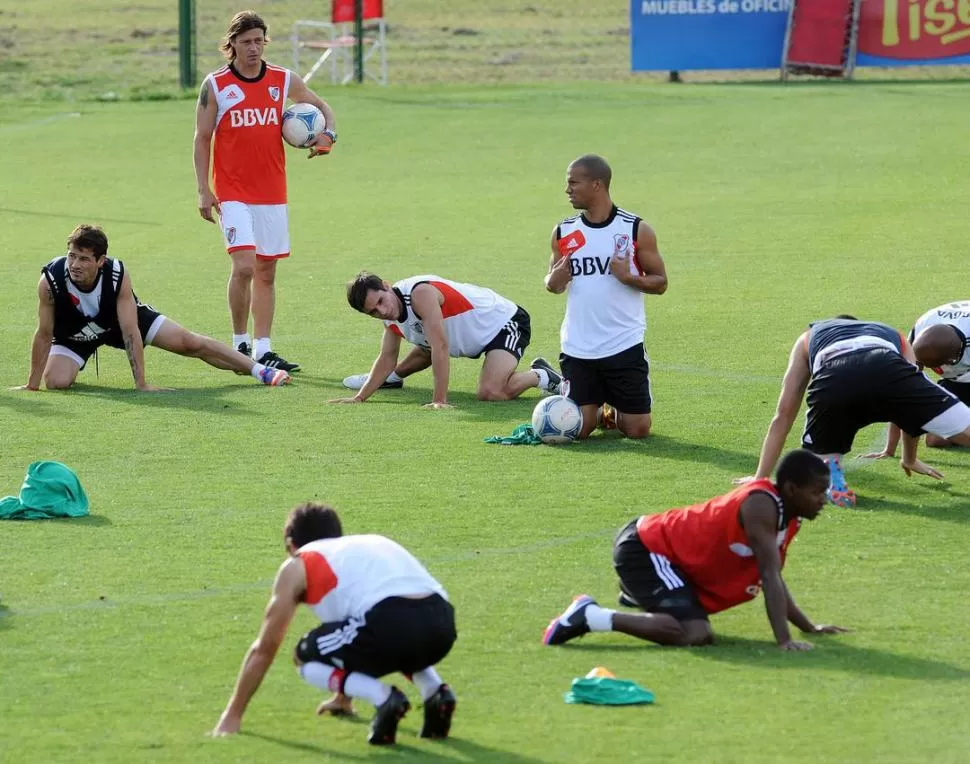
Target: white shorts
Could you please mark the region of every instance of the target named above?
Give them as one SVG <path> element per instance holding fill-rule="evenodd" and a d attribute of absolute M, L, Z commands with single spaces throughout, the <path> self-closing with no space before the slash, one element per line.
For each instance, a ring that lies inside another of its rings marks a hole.
<path fill-rule="evenodd" d="M 257 256 L 262 259 L 274 259 L 288 257 L 290 253 L 287 205 L 255 205 L 234 201 L 227 201 L 220 204 L 221 211 L 220 222 L 226 244 L 227 252 L 231 254 L 237 251 L 255 248 Z"/>

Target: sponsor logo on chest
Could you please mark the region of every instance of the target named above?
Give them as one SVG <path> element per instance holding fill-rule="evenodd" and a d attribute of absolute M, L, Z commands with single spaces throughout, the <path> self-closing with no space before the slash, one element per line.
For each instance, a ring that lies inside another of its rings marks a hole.
<path fill-rule="evenodd" d="M 231 127 L 235 128 L 244 127 L 251 127 L 273 125 L 279 125 L 279 117 L 277 108 L 268 107 L 260 109 L 254 108 L 232 109 L 229 112 Z"/>

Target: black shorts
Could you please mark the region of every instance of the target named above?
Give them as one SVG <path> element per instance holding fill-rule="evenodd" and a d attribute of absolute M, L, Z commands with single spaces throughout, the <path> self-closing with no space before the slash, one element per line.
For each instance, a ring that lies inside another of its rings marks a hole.
<path fill-rule="evenodd" d="M 707 620 L 707 613 L 701 605 L 694 588 L 681 570 L 664 556 L 650 552 L 641 541 L 637 531 L 637 521 L 634 520 L 622 529 L 615 539 L 613 551 L 614 566 L 620 581 L 620 589 L 646 612 L 666 613 L 681 621 L 692 620 Z"/>
<path fill-rule="evenodd" d="M 581 359 L 560 353 L 560 365 L 564 379 L 563 394 L 580 406 L 610 404 L 620 412 L 633 415 L 651 413 L 652 405 L 649 377 L 649 365 L 643 343 L 638 344 L 609 357 L 598 359 Z"/>
<path fill-rule="evenodd" d="M 864 427 L 877 422 L 893 422 L 912 437 L 924 433 L 924 426 L 954 406 L 961 405 L 956 397 L 928 379 L 918 368 L 896 352 L 881 347 L 849 353 L 833 358 L 812 376 L 807 393 L 807 417 L 802 446 L 818 454 L 845 454 L 851 450 L 855 434 Z"/>
<path fill-rule="evenodd" d="M 62 347 L 81 360 L 80 368 L 83 369 L 91 355 L 101 346 L 107 346 L 119 349 L 124 349 L 124 343 L 119 327 L 99 336 L 96 340 L 88 342 L 82 342 L 71 340 L 53 340 L 52 347 Z M 154 323 L 164 316 L 148 304 L 138 304 L 137 308 L 138 326 L 144 344 L 149 344 L 149 334 L 152 338 L 159 328 Z"/>
<path fill-rule="evenodd" d="M 296 647 L 296 657 L 301 663 L 321 662 L 350 673 L 355 671 L 374 677 L 380 677 L 395 672 L 411 674 L 439 663 L 449 652 L 457 637 L 453 606 L 440 595 L 435 594 L 421 599 L 391 597 L 383 600 L 368 611 L 363 618 L 352 618 L 342 622 L 324 623 L 303 636 Z"/>
<path fill-rule="evenodd" d="M 955 395 L 963 404 L 970 405 L 970 382 L 963 383 L 951 380 L 944 379 L 940 379 L 938 383 L 941 387 Z"/>
<path fill-rule="evenodd" d="M 517 360 L 521 359 L 531 340 L 531 320 L 527 311 L 519 306 L 516 312 L 495 337 L 487 344 L 476 358 L 493 350 L 503 350 L 512 354 Z"/>

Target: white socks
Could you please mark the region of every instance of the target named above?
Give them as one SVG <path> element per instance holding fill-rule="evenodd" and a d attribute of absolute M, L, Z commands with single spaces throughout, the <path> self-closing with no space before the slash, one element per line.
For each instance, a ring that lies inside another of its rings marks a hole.
<path fill-rule="evenodd" d="M 616 611 L 603 608 L 597 605 L 589 605 L 585 610 L 585 616 L 589 627 L 592 632 L 605 632 L 612 631 L 612 620 L 613 616 Z"/>
<path fill-rule="evenodd" d="M 256 338 L 253 349 L 253 357 L 257 360 L 263 357 L 267 353 L 271 352 L 271 342 L 269 337 L 263 338 Z"/>
<path fill-rule="evenodd" d="M 238 349 L 239 345 L 244 343 L 247 345 L 251 345 L 250 335 L 247 333 L 244 334 L 233 334 L 232 341 L 232 345 L 233 349 Z"/>
<path fill-rule="evenodd" d="M 543 390 L 547 390 L 549 383 L 549 376 L 546 370 L 541 368 L 531 369 L 538 376 L 538 387 Z"/>
<path fill-rule="evenodd" d="M 419 691 L 423 701 L 427 701 L 441 686 L 443 682 L 433 666 L 412 674 L 412 681 Z"/>
<path fill-rule="evenodd" d="M 386 381 L 391 382 L 396 382 L 403 381 L 403 378 L 396 374 L 393 370 L 387 378 Z"/>
<path fill-rule="evenodd" d="M 261 381 L 261 372 L 266 368 L 263 364 L 254 363 L 252 368 L 250 371 L 251 376 L 260 381 Z"/>
<path fill-rule="evenodd" d="M 362 698 L 372 703 L 375 707 L 383 704 L 390 695 L 390 687 L 372 677 L 356 672 L 347 675 L 344 681 L 343 693 L 349 696 Z M 311 662 L 301 666 L 299 670 L 302 677 L 310 684 L 323 690 L 338 692 L 339 688 L 332 685 L 331 680 L 337 670 L 330 666 L 319 662 Z"/>

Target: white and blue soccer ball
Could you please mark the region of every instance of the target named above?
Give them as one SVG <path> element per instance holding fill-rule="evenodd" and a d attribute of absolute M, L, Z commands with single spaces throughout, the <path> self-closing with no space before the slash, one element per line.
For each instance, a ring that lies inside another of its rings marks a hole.
<path fill-rule="evenodd" d="M 543 398 L 535 407 L 532 416 L 532 426 L 535 433 L 544 443 L 554 445 L 570 443 L 577 437 L 582 427 L 582 414 L 578 406 L 570 399 L 561 395 L 554 395 Z"/>
<path fill-rule="evenodd" d="M 282 118 L 282 137 L 289 145 L 299 148 L 303 148 L 311 144 L 322 131 L 326 129 L 326 120 L 322 112 L 314 105 L 307 103 L 298 103 L 292 105 L 284 111 Z"/>

